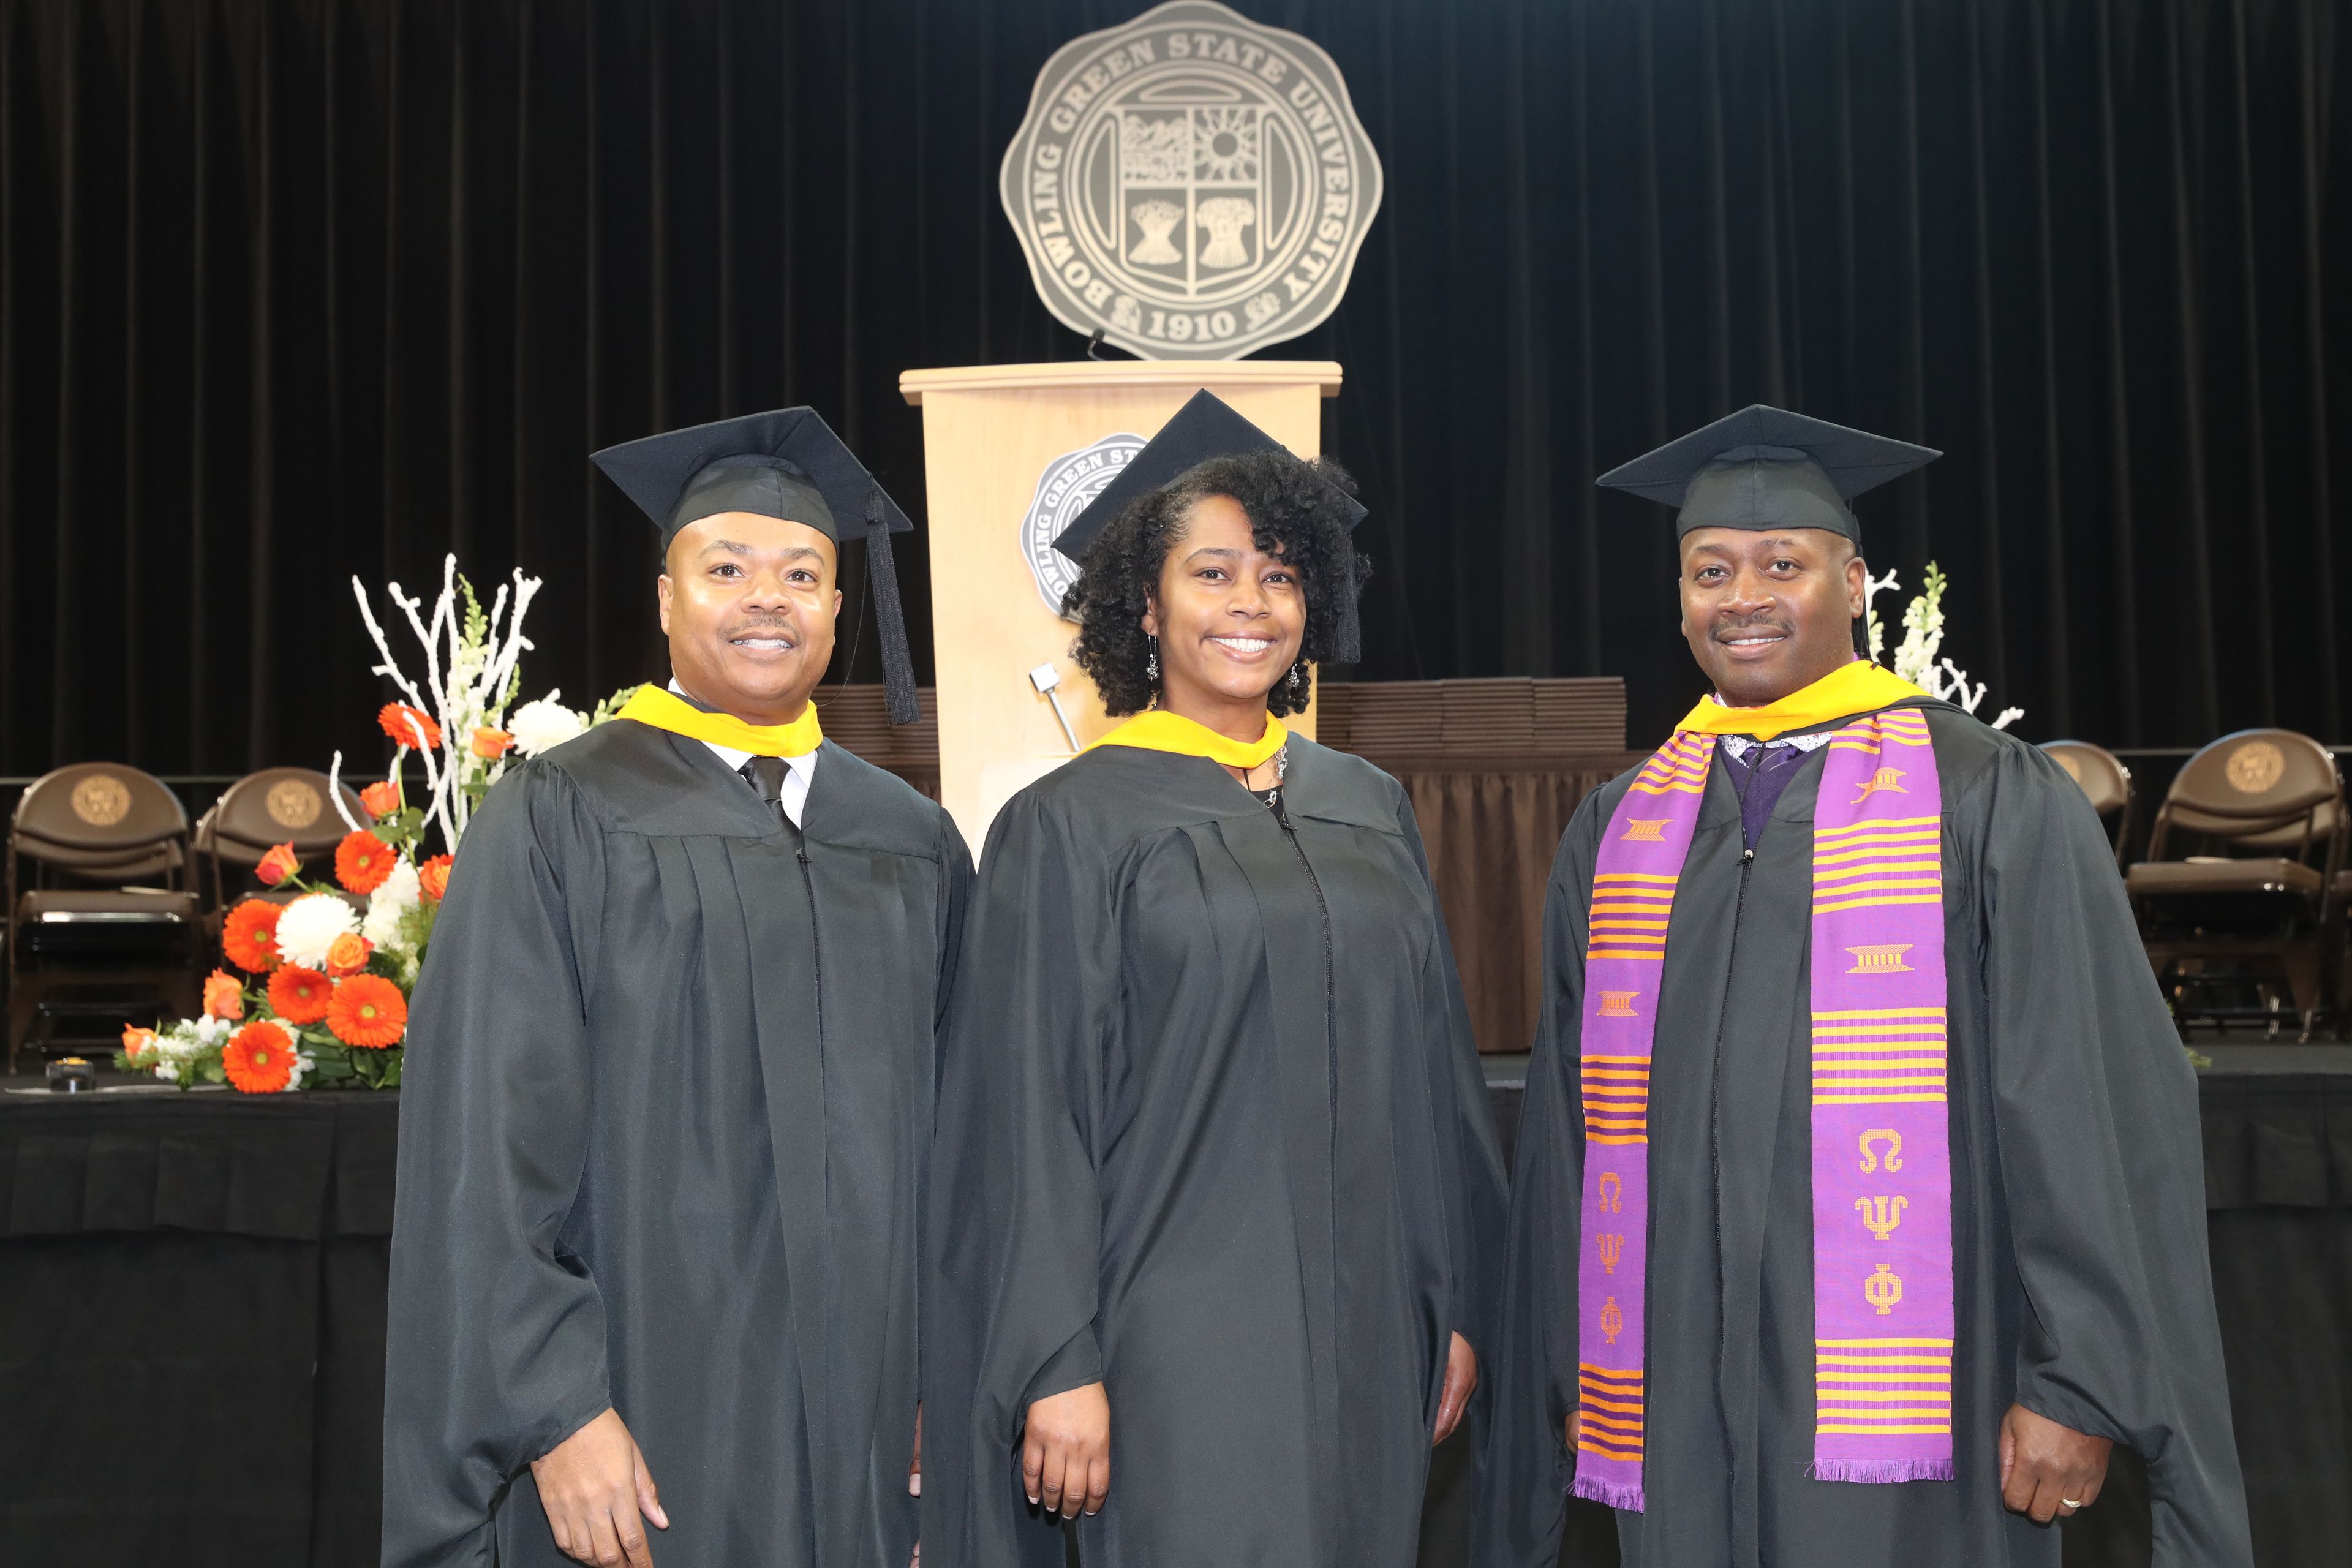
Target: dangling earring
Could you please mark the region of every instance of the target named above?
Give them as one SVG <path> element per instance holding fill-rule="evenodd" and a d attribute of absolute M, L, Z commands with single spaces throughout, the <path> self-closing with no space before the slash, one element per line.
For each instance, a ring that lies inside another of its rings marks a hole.
<path fill-rule="evenodd" d="M 1147 675 L 1149 679 L 1156 685 L 1160 676 L 1160 668 L 1157 653 L 1157 637 L 1147 634 L 1150 646 L 1147 660 Z"/>
<path fill-rule="evenodd" d="M 1288 684 L 1294 693 L 1297 692 L 1302 687 L 1304 679 L 1302 664 L 1295 662 L 1288 675 Z"/>

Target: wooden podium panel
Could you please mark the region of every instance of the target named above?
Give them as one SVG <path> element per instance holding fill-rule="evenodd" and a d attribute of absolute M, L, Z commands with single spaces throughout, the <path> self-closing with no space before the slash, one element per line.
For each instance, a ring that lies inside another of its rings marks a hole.
<path fill-rule="evenodd" d="M 1020 528 L 1045 469 L 1056 459 L 1120 431 L 1149 438 L 1195 393 L 1205 387 L 1303 458 L 1319 453 L 1320 399 L 1337 395 L 1342 373 L 1334 362 L 1084 362 L 908 371 L 899 378 L 902 395 L 924 413 L 941 797 L 977 854 L 994 814 L 1011 795 L 1073 754 L 1049 704 L 1029 682 L 1030 670 L 1050 661 L 1060 674 L 1060 702 L 1082 746 L 1112 727 L 1091 684 L 1069 655 L 1076 629 L 1046 608 L 1023 551 Z M 1288 722 L 1302 733 L 1314 734 L 1312 709 Z"/>

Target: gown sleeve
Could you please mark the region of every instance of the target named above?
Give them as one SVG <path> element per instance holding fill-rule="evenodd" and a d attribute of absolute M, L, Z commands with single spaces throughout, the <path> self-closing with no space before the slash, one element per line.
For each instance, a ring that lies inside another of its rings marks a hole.
<path fill-rule="evenodd" d="M 1481 1387 L 1487 1385 L 1486 1359 L 1493 1343 L 1507 1211 L 1507 1185 L 1478 1047 L 1468 1016 L 1454 950 L 1412 806 L 1400 792 L 1399 824 L 1412 851 L 1434 923 L 1435 939 L 1425 963 L 1422 987 L 1432 1094 L 1441 1129 L 1450 1129 L 1453 1140 L 1440 1163 L 1448 1184 L 1446 1208 L 1454 1301 L 1449 1323 L 1480 1357 Z M 1473 1403 L 1474 1432 L 1484 1426 L 1485 1400 Z"/>
<path fill-rule="evenodd" d="M 2149 968 L 2104 833 L 2078 789 L 2048 758 L 2029 748 L 2010 749 L 1988 782 L 1981 876 L 1994 1120 L 2013 1255 L 2029 1307 L 2016 1366 L 2017 1402 L 2049 1419 L 2130 1446 L 2147 1458 L 2154 1510 L 2154 1563 L 2241 1568 L 2252 1563 L 2247 1514 L 2232 1428 L 2209 1263 L 2199 1111 L 2194 1077 Z"/>
<path fill-rule="evenodd" d="M 1095 1329 L 1101 1238 L 1098 1164 L 1105 1051 L 1120 994 L 1116 921 L 1108 877 L 1053 803 L 1024 795 L 1009 803 L 992 826 L 973 894 L 942 1042 L 930 1207 L 934 1258 L 925 1394 L 924 1552 L 936 1568 L 1062 1564 L 1063 1534 L 1032 1515 L 1021 1493 L 1016 1450 L 1030 1402 L 1102 1379 L 1104 1360 Z"/>
<path fill-rule="evenodd" d="M 1562 837 L 1547 892 L 1538 1018 L 1517 1138 L 1497 1338 L 1488 1376 L 1496 1392 L 1475 1523 L 1472 1562 L 1479 1568 L 1549 1568 L 1557 1562 L 1573 1465 L 1563 1431 L 1578 1403 L 1577 1323 L 1583 1131 L 1579 1091 L 1585 934 L 1593 866 L 1603 822 L 1597 792 L 1581 802 Z"/>
<path fill-rule="evenodd" d="M 510 1477 L 609 1407 L 604 1313 L 595 1283 L 557 1239 L 578 1191 L 583 1163 L 589 1068 L 583 1014 L 593 987 L 603 879 L 602 836 L 572 782 L 558 767 L 530 763 L 495 787 L 466 833 L 413 1001 L 404 1073 L 386 1331 L 383 1564 L 387 1568 L 490 1562 L 492 1506 Z"/>

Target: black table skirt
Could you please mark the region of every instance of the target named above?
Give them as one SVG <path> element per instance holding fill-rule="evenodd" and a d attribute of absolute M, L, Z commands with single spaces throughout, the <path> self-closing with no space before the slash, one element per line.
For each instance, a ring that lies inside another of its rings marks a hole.
<path fill-rule="evenodd" d="M 360 1567 L 375 1562 L 385 1284 L 397 1110 L 396 1095 L 325 1094 L 258 1100 L 222 1093 L 176 1097 L 0 1095 L 0 1563 Z M 2263 1568 L 2352 1562 L 2352 1052 L 2225 1051 L 2202 1084 L 2211 1247 L 2237 1423 Z M 2107 1493 L 2066 1531 L 2066 1563 L 2105 1568 L 2149 1562 L 2145 1482 L 2130 1456 L 2120 1455 Z M 1425 1568 L 1461 1563 L 1468 1502 L 1458 1442 L 1434 1474 L 1422 1561 Z M 1578 1503 L 1561 1562 L 1581 1568 L 1617 1561 L 1607 1510 Z M 1519 1087 L 1507 1061 L 1489 1068 L 1506 1139 L 1517 1127 Z"/>

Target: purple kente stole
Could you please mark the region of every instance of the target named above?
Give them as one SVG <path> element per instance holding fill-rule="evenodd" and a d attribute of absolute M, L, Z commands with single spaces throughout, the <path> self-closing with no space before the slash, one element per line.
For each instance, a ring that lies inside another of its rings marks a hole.
<path fill-rule="evenodd" d="M 1925 721 L 1916 709 L 1895 709 L 1846 724 L 1828 745 L 1815 810 L 1811 954 L 1816 1435 L 1811 1476 L 1825 1480 L 1878 1483 L 1953 1479 L 1950 1417 L 1953 1312 L 1939 781 Z M 1685 730 L 1645 763 L 1611 818 L 1597 863 L 1586 963 L 1581 1075 L 1586 1143 L 1580 1272 L 1578 1461 L 1572 1494 L 1637 1512 L 1643 1509 L 1648 1084 L 1669 917 L 1700 807 L 1716 738 Z"/>

